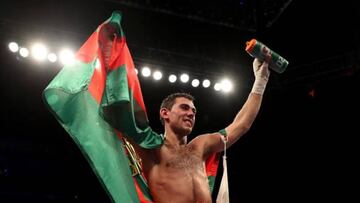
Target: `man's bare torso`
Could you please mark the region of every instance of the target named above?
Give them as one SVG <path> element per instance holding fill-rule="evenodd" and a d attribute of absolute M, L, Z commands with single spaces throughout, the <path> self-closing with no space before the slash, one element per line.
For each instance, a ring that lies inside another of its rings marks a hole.
<path fill-rule="evenodd" d="M 155 163 L 144 162 L 144 171 L 148 179 L 150 190 L 156 203 L 168 202 L 180 203 L 184 202 L 185 203 L 211 203 L 211 195 L 208 183 L 207 176 L 205 172 L 205 167 L 201 152 L 197 151 L 196 147 L 189 144 L 188 145 L 175 148 L 164 145 L 160 148 L 150 152 L 145 156 L 150 156 L 155 159 Z"/>

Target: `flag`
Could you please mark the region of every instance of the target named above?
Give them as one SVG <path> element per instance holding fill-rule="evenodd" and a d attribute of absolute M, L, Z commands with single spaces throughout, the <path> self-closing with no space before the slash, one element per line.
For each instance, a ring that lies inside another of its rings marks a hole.
<path fill-rule="evenodd" d="M 107 21 L 101 24 L 76 53 L 75 62 L 69 65 L 65 65 L 45 89 L 43 95 L 45 103 L 61 125 L 68 133 L 80 149 L 112 201 L 118 203 L 135 203 L 140 202 L 145 203 L 152 202 L 150 193 L 143 173 L 138 170 L 133 171 L 137 164 L 136 153 L 123 137 L 130 137 L 138 145 L 143 148 L 150 149 L 160 147 L 163 143 L 163 137 L 152 130 L 149 125 L 140 85 L 131 55 L 127 46 L 125 36 L 120 24 L 122 14 L 116 10 Z M 211 172 L 208 180 L 215 180 L 218 160 L 216 154 L 210 156 L 211 160 L 207 161 L 207 167 Z M 214 181 L 208 183 L 213 185 Z"/>
<path fill-rule="evenodd" d="M 77 52 L 74 63 L 65 66 L 44 90 L 44 101 L 60 123 L 70 135 L 86 158 L 108 194 L 114 202 L 139 202 L 137 190 L 143 186 L 135 184 L 129 165 L 129 160 L 121 139 L 123 131 L 131 134 L 133 139 L 141 146 L 145 148 L 153 148 L 162 145 L 162 137 L 152 132 L 148 125 L 145 107 L 139 83 L 131 56 L 126 43 L 124 34 L 120 25 L 121 16 L 120 12 L 114 12 L 110 18 L 101 24 Z M 145 193 L 144 198 L 150 199 L 150 193 Z"/>
<path fill-rule="evenodd" d="M 216 201 L 216 203 L 229 203 L 229 195 L 228 182 L 227 167 L 227 163 L 226 156 L 223 156 L 223 174 L 220 185 Z"/>

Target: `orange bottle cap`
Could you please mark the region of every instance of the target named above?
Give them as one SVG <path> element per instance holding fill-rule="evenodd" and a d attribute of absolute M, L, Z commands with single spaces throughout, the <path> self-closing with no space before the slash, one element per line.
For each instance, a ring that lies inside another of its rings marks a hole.
<path fill-rule="evenodd" d="M 251 39 L 251 40 L 246 42 L 246 46 L 245 50 L 248 52 L 252 52 L 253 49 L 256 43 L 256 39 Z"/>

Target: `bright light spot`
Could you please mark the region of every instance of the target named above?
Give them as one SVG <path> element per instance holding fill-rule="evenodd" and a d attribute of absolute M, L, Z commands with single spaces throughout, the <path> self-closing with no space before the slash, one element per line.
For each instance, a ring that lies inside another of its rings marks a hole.
<path fill-rule="evenodd" d="M 41 61 L 46 59 L 47 57 L 47 52 L 48 52 L 46 47 L 43 44 L 37 43 L 33 45 L 31 49 L 31 53 L 35 60 L 37 60 Z"/>
<path fill-rule="evenodd" d="M 222 87 L 221 83 L 217 83 L 214 85 L 214 89 L 217 91 L 219 91 L 223 88 Z"/>
<path fill-rule="evenodd" d="M 23 47 L 24 48 L 20 48 L 19 52 L 22 57 L 28 57 L 29 55 L 29 50 L 28 49 Z"/>
<path fill-rule="evenodd" d="M 95 63 L 95 68 L 98 70 L 102 69 L 101 68 L 101 63 L 99 59 L 97 57 Z"/>
<path fill-rule="evenodd" d="M 15 52 L 14 53 L 18 51 L 19 49 L 19 47 L 17 43 L 15 42 L 10 42 L 8 46 L 11 52 Z"/>
<path fill-rule="evenodd" d="M 172 83 L 176 82 L 177 78 L 177 76 L 173 74 L 172 73 L 169 77 L 169 81 Z"/>
<path fill-rule="evenodd" d="M 221 81 L 221 83 L 222 91 L 227 92 L 231 92 L 233 88 L 233 85 L 231 81 L 227 79 L 225 79 Z"/>
<path fill-rule="evenodd" d="M 47 57 L 49 61 L 53 63 L 57 61 L 57 57 L 56 54 L 52 53 L 48 54 L 48 57 Z"/>
<path fill-rule="evenodd" d="M 75 60 L 74 55 L 74 53 L 70 50 L 62 50 L 60 53 L 60 54 L 59 58 L 61 63 L 64 65 L 68 65 L 73 64 Z"/>
<path fill-rule="evenodd" d="M 159 71 L 155 71 L 153 74 L 153 78 L 156 80 L 160 80 L 162 77 L 162 73 Z"/>
<path fill-rule="evenodd" d="M 142 75 L 145 77 L 149 77 L 151 75 L 151 71 L 150 68 L 146 67 L 143 67 L 141 71 Z"/>
<path fill-rule="evenodd" d="M 136 75 L 138 75 L 138 69 L 136 67 L 135 70 Z"/>
<path fill-rule="evenodd" d="M 192 80 L 191 86 L 192 85 L 194 87 L 198 87 L 200 83 L 201 82 L 197 79 L 196 79 Z"/>
<path fill-rule="evenodd" d="M 180 77 L 181 82 L 186 83 L 189 81 L 189 75 L 187 74 L 182 74 Z"/>
<path fill-rule="evenodd" d="M 208 88 L 209 87 L 211 83 L 210 84 L 210 80 L 206 79 L 204 80 L 203 80 L 202 84 L 204 88 Z"/>

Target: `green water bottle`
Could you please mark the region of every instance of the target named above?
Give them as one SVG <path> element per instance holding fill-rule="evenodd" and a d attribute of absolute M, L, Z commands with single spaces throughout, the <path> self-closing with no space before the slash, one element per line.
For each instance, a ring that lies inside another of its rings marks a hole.
<path fill-rule="evenodd" d="M 251 39 L 251 40 L 246 42 L 246 47 L 245 49 L 252 57 L 257 58 L 261 61 L 267 61 L 269 64 L 269 68 L 273 70 L 278 73 L 283 73 L 286 69 L 289 63 L 289 62 L 278 54 L 267 47 L 267 46 L 255 39 Z"/>

